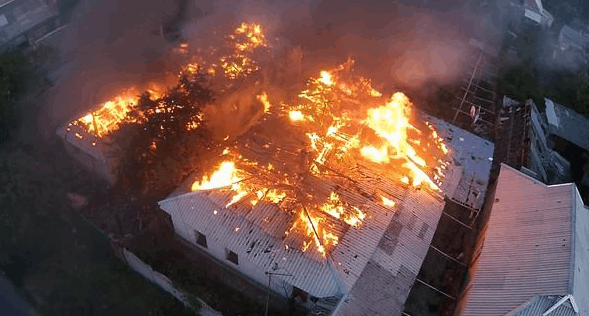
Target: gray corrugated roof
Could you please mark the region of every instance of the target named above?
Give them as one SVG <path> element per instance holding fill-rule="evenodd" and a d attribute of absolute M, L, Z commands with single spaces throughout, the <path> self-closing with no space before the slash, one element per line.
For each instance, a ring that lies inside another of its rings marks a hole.
<path fill-rule="evenodd" d="M 45 1 L 41 0 L 25 0 L 12 2 L 1 8 L 0 15 L 3 15 L 8 23 L 4 26 L 0 28 L 0 45 L 5 44 L 21 34 L 53 17 L 57 16 L 58 12 L 46 5 Z"/>
<path fill-rule="evenodd" d="M 444 205 L 442 201 L 422 191 L 407 190 L 384 234 L 357 282 L 335 311 L 333 316 L 382 315 L 400 315 L 404 308 L 404 304 L 425 257 L 434 234 Z"/>
<path fill-rule="evenodd" d="M 584 49 L 589 42 L 589 37 L 585 36 L 579 32 L 566 25 L 561 29 L 559 36 L 559 40 L 560 44 L 563 44 L 573 46 L 579 49 Z"/>
<path fill-rule="evenodd" d="M 587 212 L 583 206 L 574 184 L 546 185 L 502 163 L 495 194 L 495 199 L 482 241 L 482 249 L 479 259 L 472 264 L 469 273 L 470 280 L 456 311 L 459 315 L 504 315 L 537 295 L 562 295 L 573 294 L 577 301 L 587 301 L 586 276 L 588 249 L 578 246 L 579 241 L 587 245 L 588 228 Z"/>
<path fill-rule="evenodd" d="M 450 124 L 444 121 L 430 116 L 424 115 L 425 118 L 434 126 L 449 148 L 454 159 L 460 163 L 462 167 L 462 172 L 460 181 L 457 187 L 450 192 L 445 191 L 449 197 L 479 209 L 482 205 L 484 195 L 487 189 L 489 176 L 491 168 L 494 148 L 494 144 L 465 130 Z M 477 199 L 474 198 L 473 194 L 469 194 L 469 187 L 472 183 L 480 193 Z"/>
<path fill-rule="evenodd" d="M 545 99 L 546 103 L 546 115 L 548 120 L 550 132 L 551 133 L 571 142 L 584 149 L 589 151 L 589 120 L 582 115 L 572 110 L 554 102 L 548 99 Z"/>
<path fill-rule="evenodd" d="M 557 296 L 543 295 L 538 295 L 533 298 L 515 310 L 505 316 L 537 316 L 541 315 L 548 310 L 558 302 L 561 297 Z M 554 316 L 575 316 L 577 315 L 569 304 L 562 304 L 552 311 L 549 315 Z"/>
<path fill-rule="evenodd" d="M 584 206 L 580 194 L 575 186 L 575 200 L 576 206 L 574 214 L 574 260 L 571 267 L 573 276 L 572 294 L 579 309 L 579 315 L 589 315 L 589 228 L 589 209 Z"/>
<path fill-rule="evenodd" d="M 196 230 L 235 252 L 241 257 L 246 258 L 260 269 L 265 271 L 271 268 L 274 261 L 280 260 L 281 266 L 291 272 L 292 277 L 280 276 L 290 283 L 318 297 L 333 296 L 348 292 L 356 282 L 379 243 L 395 213 L 398 217 L 400 211 L 396 212 L 351 191 L 341 192 L 340 197 L 344 200 L 364 203 L 361 208 L 368 215 L 363 224 L 358 228 L 346 226 L 339 230 L 340 241 L 331 254 L 335 269 L 319 254 L 312 251 L 302 252 L 291 245 L 297 244 L 297 237 L 290 235 L 283 241 L 282 237 L 294 219 L 293 215 L 280 210 L 277 206 L 261 202 L 252 210 L 246 205 L 236 205 L 227 209 L 223 207 L 231 197 L 218 191 L 188 193 L 169 198 L 160 202 L 160 207 L 171 215 L 175 223 L 184 223 L 186 227 L 176 226 L 180 234 L 185 234 L 184 238 L 192 240 L 191 231 Z M 382 178 L 374 178 L 365 170 L 364 176 L 370 177 L 373 181 L 361 181 L 361 190 L 365 192 L 380 190 L 389 194 L 390 198 L 397 201 L 408 219 L 403 219 L 404 229 L 398 237 L 399 241 L 395 251 L 377 261 L 395 276 L 402 264 L 415 275 L 420 268 L 441 213 L 443 202 L 424 191 L 414 192 Z M 290 245 L 288 250 L 285 245 Z"/>

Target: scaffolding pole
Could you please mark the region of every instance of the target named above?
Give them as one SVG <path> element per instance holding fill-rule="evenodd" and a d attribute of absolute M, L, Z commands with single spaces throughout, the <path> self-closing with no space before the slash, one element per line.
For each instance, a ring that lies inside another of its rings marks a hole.
<path fill-rule="evenodd" d="M 475 68 L 473 72 L 469 81 L 468 87 L 467 87 L 466 91 L 463 96 L 462 101 L 460 104 L 459 109 L 462 110 L 462 107 L 465 100 L 467 96 L 473 81 L 477 72 L 480 62 L 482 58 L 482 52 L 480 52 L 476 63 Z M 457 111 L 453 119 L 453 124 L 455 124 L 457 117 L 459 112 Z"/>
<path fill-rule="evenodd" d="M 421 280 L 417 278 L 415 280 L 420 283 L 439 293 L 450 299 L 454 300 L 455 301 L 457 299 L 450 295 L 432 286 Z"/>

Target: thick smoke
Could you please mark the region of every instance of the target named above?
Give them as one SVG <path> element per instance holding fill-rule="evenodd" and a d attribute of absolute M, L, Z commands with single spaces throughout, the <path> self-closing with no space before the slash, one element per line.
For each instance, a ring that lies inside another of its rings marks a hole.
<path fill-rule="evenodd" d="M 39 125 L 49 134 L 58 124 L 62 124 L 73 117 L 91 109 L 129 87 L 146 88 L 149 81 L 169 82 L 170 76 L 166 76 L 166 70 L 172 69 L 173 60 L 170 48 L 160 33 L 160 27 L 178 15 L 179 1 L 129 0 L 124 1 L 104 0 L 102 1 L 82 1 L 74 11 L 74 19 L 79 18 L 78 22 L 73 22 L 63 35 L 57 35 L 62 56 L 69 63 L 60 71 L 61 83 L 50 93 L 49 107 L 40 114 Z"/>
<path fill-rule="evenodd" d="M 345 61 L 350 56 L 355 58 L 358 71 L 386 85 L 416 88 L 432 79 L 449 81 L 463 70 L 461 61 L 468 52 L 468 41 L 470 37 L 483 38 L 492 44 L 498 41 L 501 33 L 494 14 L 478 14 L 465 2 L 456 3 L 446 2 L 434 10 L 424 6 L 391 2 L 379 5 L 362 2 L 355 3 L 342 1 L 323 0 L 294 2 L 276 1 L 215 1 L 214 14 L 190 23 L 184 30 L 185 37 L 200 38 L 210 30 L 231 21 L 249 20 L 262 23 L 273 37 L 279 37 L 286 46 L 301 45 L 304 51 L 306 75 L 315 75 L 318 67 L 324 67 Z"/>
<path fill-rule="evenodd" d="M 149 81 L 167 81 L 178 64 L 169 45 L 159 32 L 161 26 L 172 24 L 181 28 L 181 35 L 195 47 L 203 48 L 219 40 L 219 36 L 212 31 L 238 21 L 254 21 L 263 24 L 270 38 L 279 40 L 277 50 L 298 45 L 302 47 L 304 76 L 316 75 L 320 67 L 329 67 L 353 57 L 356 61 L 356 72 L 372 79 L 386 89 L 420 89 L 433 80 L 451 82 L 462 70 L 463 60 L 469 49 L 468 42 L 470 36 L 494 40 L 497 29 L 492 15 L 477 15 L 466 2 L 436 2 L 426 5 L 396 3 L 372 4 L 330 0 L 289 2 L 285 1 L 213 1 L 204 3 L 191 0 L 145 1 L 134 0 L 120 1 L 108 0 L 99 2 L 91 8 L 77 25 L 74 49 L 66 53 L 79 63 L 65 75 L 58 92 L 53 95 L 53 106 L 47 115 L 55 122 L 61 123 L 107 100 L 129 86 L 145 87 Z"/>

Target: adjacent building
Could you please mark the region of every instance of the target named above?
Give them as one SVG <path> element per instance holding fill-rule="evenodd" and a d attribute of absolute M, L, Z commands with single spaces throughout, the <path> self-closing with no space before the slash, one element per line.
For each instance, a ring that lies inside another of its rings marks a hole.
<path fill-rule="evenodd" d="M 5 51 L 12 47 L 33 45 L 44 36 L 59 27 L 62 22 L 62 18 L 59 13 L 59 5 L 57 0 L 0 0 L 0 52 Z"/>
<path fill-rule="evenodd" d="M 61 138 L 65 148 L 69 155 L 75 159 L 80 163 L 88 170 L 110 185 L 114 185 L 118 177 L 119 156 L 116 155 L 120 149 L 116 144 L 107 137 L 103 137 L 99 138 L 89 132 L 80 125 L 68 123 L 60 127 L 56 132 L 57 136 Z"/>
<path fill-rule="evenodd" d="M 480 234 L 470 266 L 464 290 L 458 301 L 455 315 L 509 315 L 513 316 L 542 315 L 589 315 L 589 289 L 587 285 L 589 278 L 589 209 L 583 205 L 579 192 L 573 183 L 547 185 L 505 164 L 501 164 L 499 177 L 493 188 L 489 191 L 490 199 L 485 211 L 489 217 Z"/>
<path fill-rule="evenodd" d="M 524 0 L 524 16 L 529 19 L 541 25 L 542 27 L 547 29 L 551 27 L 554 21 L 553 15 L 548 12 L 544 7 L 541 0 Z"/>
<path fill-rule="evenodd" d="M 503 107 L 500 118 L 500 136 L 498 151 L 494 154 L 498 160 L 547 184 L 557 184 L 571 181 L 571 167 L 569 162 L 553 149 L 556 135 L 566 136 L 569 140 L 582 141 L 582 137 L 578 138 L 570 132 L 561 131 L 556 112 L 560 114 L 571 111 L 546 99 L 546 108 L 544 112 L 540 112 L 532 100 L 527 100 L 523 104 L 504 96 Z M 574 112 L 564 116 L 571 120 L 573 115 L 577 118 L 573 120 L 584 119 Z M 571 126 L 582 126 L 580 125 L 567 125 Z"/>

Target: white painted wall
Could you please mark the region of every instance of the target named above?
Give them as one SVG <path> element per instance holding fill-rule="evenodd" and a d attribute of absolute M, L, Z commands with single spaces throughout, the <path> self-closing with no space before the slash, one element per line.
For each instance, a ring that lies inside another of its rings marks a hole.
<path fill-rule="evenodd" d="M 175 232 L 189 242 L 204 250 L 218 260 L 231 268 L 235 269 L 252 280 L 266 287 L 268 286 L 268 277 L 263 270 L 254 265 L 251 261 L 245 259 L 245 257 L 238 254 L 238 266 L 226 259 L 226 247 L 214 239 L 207 236 L 207 249 L 196 244 L 197 237 L 194 228 L 182 220 L 179 215 L 173 213 L 171 214 Z M 270 289 L 277 294 L 286 298 L 289 298 L 293 289 L 292 285 L 284 281 L 278 276 L 273 275 L 271 279 L 271 284 Z M 289 272 L 278 269 L 278 270 L 270 272 L 287 274 Z"/>

